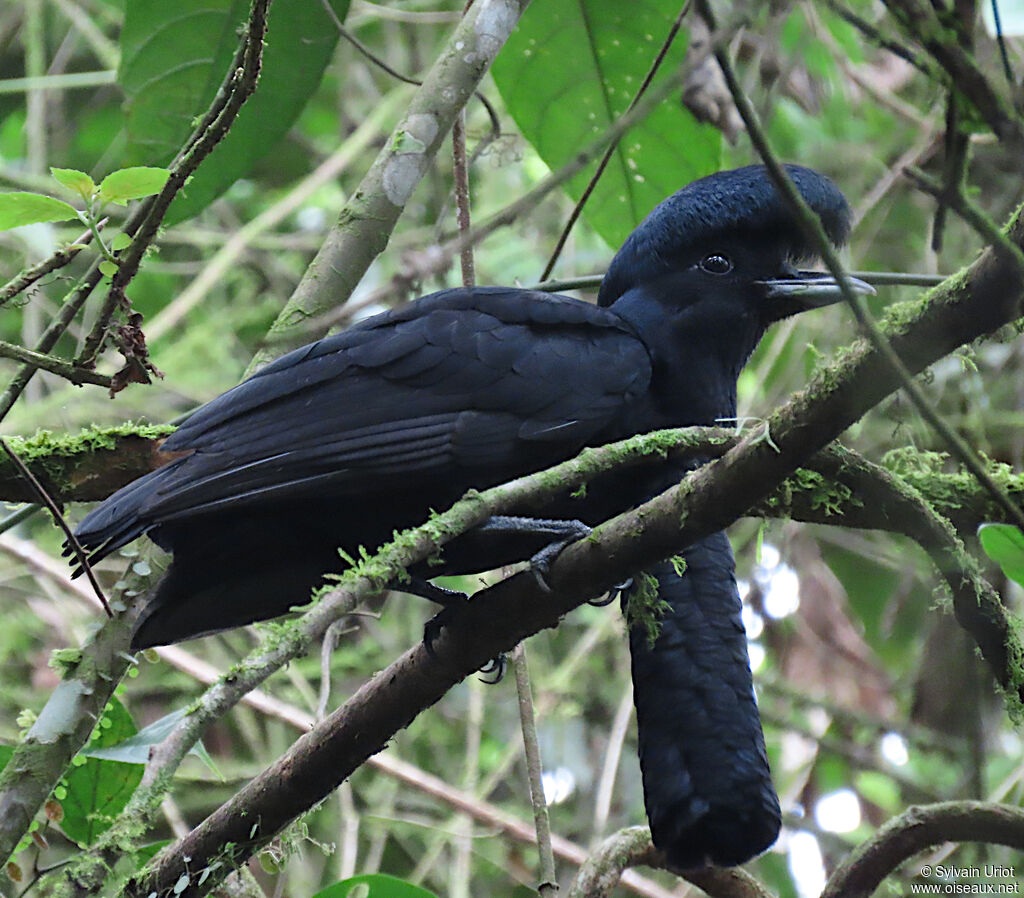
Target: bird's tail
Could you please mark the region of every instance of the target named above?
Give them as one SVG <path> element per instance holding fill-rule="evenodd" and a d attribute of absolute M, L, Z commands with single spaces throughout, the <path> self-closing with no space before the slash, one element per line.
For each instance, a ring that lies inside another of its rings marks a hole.
<path fill-rule="evenodd" d="M 660 620 L 660 632 L 652 646 L 645 628 L 632 626 L 630 636 L 640 759 L 646 807 L 655 846 L 665 852 L 672 865 L 685 870 L 711 864 L 727 866 L 743 863 L 771 846 L 780 829 L 780 808 L 771 777 L 754 693 L 731 549 L 725 534 L 717 533 L 696 544 L 685 553 L 686 567 L 680 576 L 673 564 L 665 561 L 650 570 L 657 580 L 660 597 L 668 606 Z"/>

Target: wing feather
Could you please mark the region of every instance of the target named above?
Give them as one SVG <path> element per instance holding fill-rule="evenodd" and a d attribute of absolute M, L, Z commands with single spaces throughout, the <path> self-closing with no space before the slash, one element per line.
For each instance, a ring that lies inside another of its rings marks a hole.
<path fill-rule="evenodd" d="M 479 288 L 443 291 L 284 356 L 247 381 L 199 409 L 164 443 L 164 450 L 192 452 L 113 495 L 84 520 L 78 533 L 85 545 L 112 547 L 155 525 L 231 505 L 313 495 L 364 495 L 443 478 L 448 482 L 482 485 L 572 454 L 608 427 L 646 387 L 651 374 L 649 354 L 632 329 L 612 312 L 573 299 L 521 290 Z"/>

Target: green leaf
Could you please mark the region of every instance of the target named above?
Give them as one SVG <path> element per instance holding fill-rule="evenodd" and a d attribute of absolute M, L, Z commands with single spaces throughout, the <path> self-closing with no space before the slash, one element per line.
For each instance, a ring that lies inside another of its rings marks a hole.
<path fill-rule="evenodd" d="M 81 752 L 83 756 L 126 763 L 144 765 L 148 762 L 151 748 L 164 740 L 174 728 L 188 713 L 188 709 L 179 709 L 168 714 L 119 742 L 88 747 Z M 188 752 L 204 761 L 219 777 L 219 773 L 201 742 L 197 742 Z"/>
<path fill-rule="evenodd" d="M 982 547 L 988 557 L 997 563 L 1007 577 L 1024 586 L 1024 534 L 1014 525 L 998 523 L 984 523 L 978 527 L 978 536 Z"/>
<path fill-rule="evenodd" d="M 114 251 L 118 251 L 126 249 L 132 243 L 132 238 L 127 234 L 123 232 L 120 232 L 115 235 L 111 243 L 111 249 Z"/>
<path fill-rule="evenodd" d="M 78 212 L 66 202 L 40 194 L 25 192 L 0 193 L 0 230 L 7 230 L 26 225 L 44 222 L 61 221 L 78 218 Z"/>
<path fill-rule="evenodd" d="M 583 146 L 601 134 L 626 110 L 655 58 L 679 9 L 677 0 L 640 0 L 626 5 L 619 0 L 583 0 L 569 4 L 554 0 L 533 0 L 493 67 L 493 76 L 505 102 L 522 133 L 552 170 L 564 165 Z M 722 139 L 717 129 L 699 124 L 678 101 L 667 101 L 624 136 L 582 213 L 594 229 L 611 245 L 618 247 L 655 204 L 690 181 L 720 168 Z M 686 34 L 681 30 L 662 64 L 655 82 L 677 71 L 685 54 Z M 569 182 L 567 192 L 577 200 L 595 169 L 596 162 Z"/>
<path fill-rule="evenodd" d="M 99 197 L 103 200 L 124 205 L 130 200 L 149 196 L 159 192 L 164 186 L 171 173 L 167 169 L 147 166 L 140 166 L 121 169 L 111 173 L 104 178 L 99 187 Z"/>
<path fill-rule="evenodd" d="M 127 97 L 128 158 L 137 161 L 170 161 L 208 106 L 224 78 L 238 45 L 238 30 L 248 15 L 249 0 L 183 0 L 173 3 L 154 3 L 150 0 L 127 0 L 125 22 L 121 35 L 122 54 L 118 80 Z M 294 123 L 316 89 L 337 45 L 338 31 L 319 0 L 279 0 L 271 6 L 260 82 L 226 136 L 203 162 L 169 210 L 166 221 L 169 225 L 194 216 L 238 179 L 249 173 L 257 162 L 272 151 Z M 329 0 L 333 11 L 344 20 L 350 0 Z"/>
<path fill-rule="evenodd" d="M 50 171 L 55 180 L 66 188 L 78 194 L 87 201 L 92 197 L 96 189 L 94 181 L 87 173 L 73 169 L 64 169 L 51 167 Z"/>
<path fill-rule="evenodd" d="M 356 886 L 366 885 L 369 889 L 358 894 L 362 894 L 369 898 L 437 898 L 436 894 L 420 887 L 386 874 L 366 874 L 346 879 L 334 884 L 316 893 L 311 898 L 349 898 Z"/>
<path fill-rule="evenodd" d="M 118 272 L 118 265 L 108 259 L 105 259 L 99 263 L 98 268 L 102 274 L 108 277 L 112 277 Z"/>
<path fill-rule="evenodd" d="M 129 713 L 116 698 L 112 698 L 105 709 L 95 736 L 75 760 L 65 776 L 66 794 L 61 800 L 64 816 L 60 826 L 69 838 L 80 844 L 89 845 L 106 829 L 125 806 L 141 780 L 144 771 L 140 766 L 87 756 L 91 751 L 120 742 L 134 734 L 137 730 Z"/>

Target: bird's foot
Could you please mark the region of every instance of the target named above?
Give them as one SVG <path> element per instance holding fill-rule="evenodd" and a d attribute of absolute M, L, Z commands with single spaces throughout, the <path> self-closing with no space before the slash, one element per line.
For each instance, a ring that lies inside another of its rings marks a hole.
<path fill-rule="evenodd" d="M 417 577 L 411 577 L 394 585 L 394 589 L 429 600 L 442 606 L 442 610 L 425 622 L 423 640 L 425 649 L 429 657 L 436 660 L 433 645 L 444 627 L 450 623 L 458 609 L 468 602 L 468 597 L 465 593 L 440 586 L 428 580 Z"/>
<path fill-rule="evenodd" d="M 571 543 L 590 535 L 593 529 L 580 520 L 550 519 L 494 515 L 478 529 L 484 531 L 510 533 L 526 533 L 551 536 L 554 540 L 529 559 L 531 570 L 541 589 L 548 594 L 552 591 L 546 579 L 551 564 L 564 548 Z"/>
<path fill-rule="evenodd" d="M 433 660 L 437 660 L 434 644 L 444 627 L 451 623 L 458 611 L 470 600 L 465 593 L 440 586 L 429 581 L 414 577 L 401 585 L 403 591 L 428 599 L 442 605 L 442 609 L 424 624 L 423 642 L 426 653 Z M 507 665 L 504 654 L 500 654 L 485 665 L 479 670 L 485 683 L 494 684 L 502 680 Z"/>

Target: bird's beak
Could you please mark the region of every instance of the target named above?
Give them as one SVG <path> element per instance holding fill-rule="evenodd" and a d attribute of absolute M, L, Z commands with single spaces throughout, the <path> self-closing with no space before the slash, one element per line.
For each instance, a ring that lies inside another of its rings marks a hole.
<path fill-rule="evenodd" d="M 807 310 L 838 303 L 844 298 L 837 280 L 827 273 L 808 271 L 793 271 L 792 275 L 769 279 L 758 282 L 763 289 L 766 303 L 775 318 L 783 318 Z M 851 290 L 857 294 L 873 295 L 877 292 L 871 285 L 860 279 L 847 275 L 845 280 Z"/>

